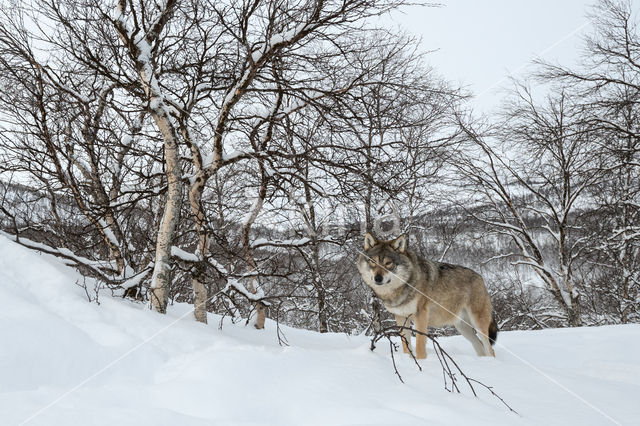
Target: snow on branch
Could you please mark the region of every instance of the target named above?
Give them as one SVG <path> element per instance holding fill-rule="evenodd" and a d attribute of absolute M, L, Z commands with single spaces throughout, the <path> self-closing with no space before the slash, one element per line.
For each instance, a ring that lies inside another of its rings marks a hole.
<path fill-rule="evenodd" d="M 269 306 L 269 303 L 264 300 L 265 295 L 262 289 L 258 287 L 255 294 L 246 289 L 237 279 L 229 278 L 226 287 L 222 291 L 222 293 L 227 293 L 231 290 L 236 291 L 246 297 L 249 301 L 254 302 L 259 302 L 266 306 Z"/>
<path fill-rule="evenodd" d="M 281 240 L 268 240 L 264 238 L 257 238 L 252 245 L 252 248 L 257 248 L 266 246 L 277 247 L 300 247 L 308 244 L 312 241 L 308 238 L 289 239 Z"/>
<path fill-rule="evenodd" d="M 76 266 L 81 265 L 90 269 L 107 281 L 113 281 L 114 277 L 109 277 L 105 275 L 105 271 L 113 272 L 117 272 L 117 266 L 114 261 L 104 260 L 93 260 L 77 255 L 67 248 L 63 248 L 54 247 L 15 235 L 0 231 L 0 235 L 4 235 L 25 247 L 36 250 L 62 258 L 72 262 L 71 263 L 65 262 L 68 266 Z"/>
<path fill-rule="evenodd" d="M 184 250 L 176 246 L 171 246 L 171 255 L 181 260 L 188 262 L 192 262 L 194 263 L 199 262 L 202 260 L 198 253 L 191 253 Z"/>
<path fill-rule="evenodd" d="M 153 269 L 154 263 L 150 262 L 142 271 L 121 283 L 121 287 L 126 290 L 130 288 L 139 286 L 141 283 L 149 274 Z"/>
<path fill-rule="evenodd" d="M 176 246 L 171 246 L 171 256 L 183 261 L 190 263 L 195 263 L 200 262 L 203 260 L 199 252 L 193 253 L 187 251 Z M 228 275 L 229 273 L 227 269 L 220 263 L 214 259 L 208 256 L 207 262 L 221 274 L 224 275 Z"/>

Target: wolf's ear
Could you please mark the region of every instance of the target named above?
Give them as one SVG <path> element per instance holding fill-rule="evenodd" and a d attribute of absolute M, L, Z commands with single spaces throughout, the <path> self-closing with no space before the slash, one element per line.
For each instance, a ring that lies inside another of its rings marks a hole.
<path fill-rule="evenodd" d="M 364 239 L 364 249 L 367 250 L 375 246 L 378 242 L 374 236 L 370 233 L 367 232 Z"/>
<path fill-rule="evenodd" d="M 399 253 L 404 254 L 406 250 L 407 242 L 406 236 L 403 234 L 398 237 L 391 242 L 391 247 Z"/>

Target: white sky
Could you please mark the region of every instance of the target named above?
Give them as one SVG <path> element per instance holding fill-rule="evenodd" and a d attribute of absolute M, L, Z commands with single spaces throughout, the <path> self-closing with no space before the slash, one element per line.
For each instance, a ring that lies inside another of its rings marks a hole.
<path fill-rule="evenodd" d="M 531 60 L 536 57 L 573 66 L 579 57 L 581 37 L 591 29 L 586 15 L 595 0 L 441 0 L 442 6 L 438 8 L 411 7 L 403 9 L 404 13 L 396 12 L 390 17 L 396 26 L 422 37 L 423 50 L 439 50 L 428 55 L 428 61 L 447 80 L 463 84 L 473 92 L 474 98 L 471 102 L 476 110 L 487 112 L 499 104 L 500 96 L 499 89 L 509 86 L 507 75 L 523 76 L 530 67 Z"/>

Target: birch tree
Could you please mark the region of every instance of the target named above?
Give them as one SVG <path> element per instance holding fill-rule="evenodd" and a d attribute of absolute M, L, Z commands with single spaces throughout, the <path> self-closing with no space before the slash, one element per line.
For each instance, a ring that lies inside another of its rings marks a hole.
<path fill-rule="evenodd" d="M 268 197 L 286 197 L 285 188 L 305 189 L 304 217 L 316 216 L 308 230 L 314 236 L 324 219 L 318 207 L 324 197 L 333 205 L 353 199 L 353 189 L 372 182 L 377 192 L 396 193 L 402 179 L 398 173 L 405 156 L 392 161 L 405 147 L 415 153 L 437 152 L 427 143 L 429 127 L 402 135 L 400 130 L 442 118 L 441 100 L 449 101 L 450 92 L 411 58 L 414 41 L 373 30 L 368 20 L 403 4 L 400 0 L 214 2 L 206 0 L 189 2 L 113 1 L 43 1 L 16 3 L 18 10 L 26 11 L 30 23 L 48 22 L 36 30 L 43 43 L 54 46 L 60 60 L 42 59 L 40 50 L 17 55 L 30 70 L 27 79 L 40 75 L 51 94 L 42 103 L 57 108 L 59 118 L 71 128 L 73 155 L 60 139 L 56 155 L 66 162 L 53 173 L 61 181 L 83 175 L 82 184 L 63 183 L 94 222 L 118 270 L 133 270 L 141 283 L 150 271 L 150 300 L 155 311 L 165 312 L 173 280 L 172 270 L 189 271 L 196 319 L 206 323 L 211 295 L 208 288 L 214 275 L 227 285 L 248 278 L 252 302 L 260 299 L 260 277 L 265 275 L 257 258 L 256 230 L 263 210 L 276 208 Z M 153 218 L 144 237 L 154 247 L 132 257 L 121 212 L 145 202 Z M 254 184 L 258 201 L 245 215 L 234 191 L 246 182 Z M 367 120 L 378 120 L 368 154 L 355 138 L 370 124 Z M 321 274 L 322 241 L 314 241 L 314 273 Z M 424 170 L 427 156 L 412 156 L 411 170 Z M 32 127 L 44 135 L 51 120 L 40 119 Z M 322 130 L 312 138 L 304 138 L 308 122 Z M 329 329 L 326 309 L 319 308 L 321 329 Z M 317 287 L 317 302 L 328 306 L 323 287 Z M 15 149 L 15 157 L 37 162 L 39 151 L 20 157 Z M 23 22 L 17 22 L 13 29 L 34 30 Z M 365 178 L 360 167 L 369 160 L 370 171 Z M 290 133 L 295 141 L 293 150 L 285 136 Z M 368 119 L 361 112 L 370 107 Z M 403 114 L 410 107 L 410 117 Z"/>
<path fill-rule="evenodd" d="M 181 48 L 193 53 L 186 56 L 198 58 L 199 67 L 190 67 L 186 64 L 175 67 L 192 79 L 185 87 L 189 90 L 186 104 L 179 103 L 175 113 L 182 126 L 183 137 L 190 151 L 191 169 L 189 196 L 199 239 L 196 255 L 203 260 L 209 256 L 208 224 L 202 206 L 202 195 L 210 179 L 223 167 L 236 162 L 264 156 L 267 151 L 273 120 L 280 120 L 289 112 L 283 110 L 282 93 L 286 95 L 289 110 L 297 110 L 317 98 L 347 90 L 348 86 L 321 86 L 324 81 L 313 74 L 319 64 L 333 66 L 330 60 L 344 56 L 342 49 L 349 50 L 345 29 L 356 29 L 355 23 L 397 7 L 401 2 L 350 1 L 346 2 L 301 2 L 285 3 L 266 1 L 267 2 L 217 3 L 202 2 L 205 6 L 190 11 L 187 22 L 195 24 L 184 30 L 196 33 L 192 39 L 200 41 Z M 259 134 L 266 142 L 258 152 L 253 150 L 242 130 L 247 127 L 252 128 L 250 134 Z M 196 306 L 203 306 L 208 295 L 198 279 L 194 277 L 194 289 L 198 289 L 195 301 Z M 210 136 L 192 131 L 200 123 L 209 129 Z M 282 78 L 273 74 L 275 63 Z M 199 117 L 184 111 L 199 111 Z M 207 37 L 194 37 L 198 34 L 207 34 Z M 203 84 L 202 78 L 210 80 Z M 190 74 L 183 70 L 194 70 Z"/>
<path fill-rule="evenodd" d="M 581 64 L 571 68 L 556 64 L 541 62 L 537 75 L 539 80 L 572 90 L 587 113 L 590 124 L 603 132 L 596 148 L 601 156 L 605 169 L 606 179 L 592 191 L 597 204 L 593 230 L 597 237 L 593 243 L 596 269 L 603 267 L 602 276 L 603 286 L 593 289 L 603 297 L 601 304 L 607 306 L 612 299 L 618 320 L 625 322 L 637 317 L 640 304 L 640 277 L 637 272 L 640 259 L 640 204 L 638 183 L 640 179 L 640 153 L 637 103 L 640 92 L 640 34 L 638 30 L 638 20 L 630 0 L 600 0 L 594 5 L 590 15 L 592 30 L 585 39 Z"/>
<path fill-rule="evenodd" d="M 140 137 L 144 113 L 114 107 L 113 100 L 120 88 L 95 70 L 73 64 L 73 57 L 80 53 L 76 44 L 64 44 L 63 36 L 27 30 L 24 23 L 40 16 L 20 8 L 2 10 L 0 21 L 0 67 L 2 71 L 0 80 L 0 101 L 3 111 L 1 144 L 5 160 L 2 168 L 18 174 L 48 195 L 55 228 L 45 230 L 59 237 L 49 246 L 39 248 L 60 255 L 71 249 L 65 257 L 72 258 L 110 284 L 128 286 L 132 277 L 148 272 L 144 247 L 134 248 L 131 222 L 126 214 L 144 203 L 153 180 L 152 165 L 155 161 L 155 153 L 136 145 Z M 88 255 L 86 248 L 73 246 L 79 238 L 66 238 L 62 231 L 65 213 L 59 210 L 57 200 L 70 196 L 75 206 L 87 222 L 90 234 L 97 233 L 107 252 L 107 260 L 91 260 L 96 257 L 102 259 L 100 248 Z M 23 245 L 37 246 L 22 239 Z"/>
<path fill-rule="evenodd" d="M 139 11 L 132 7 L 124 0 L 120 0 L 117 5 L 112 20 L 115 28 L 132 61 L 149 104 L 149 111 L 163 139 L 165 170 L 167 182 L 167 191 L 164 209 L 157 234 L 154 268 L 151 284 L 151 302 L 158 313 L 165 313 L 168 299 L 169 286 L 171 282 L 171 247 L 182 201 L 182 166 L 180 162 L 177 129 L 170 117 L 170 110 L 165 100 L 167 97 L 158 83 L 154 64 L 157 60 L 152 53 L 157 51 L 158 40 L 173 12 L 176 1 L 169 0 L 151 16 L 143 14 L 143 8 Z"/>
<path fill-rule="evenodd" d="M 520 86 L 511 103 L 506 107 L 505 120 L 494 133 L 482 135 L 466 124 L 461 124 L 469 143 L 457 162 L 458 169 L 466 178 L 465 183 L 472 192 L 469 206 L 479 206 L 474 210 L 469 210 L 474 217 L 511 241 L 514 249 L 502 255 L 512 259 L 514 264 L 531 268 L 542 287 L 554 300 L 568 324 L 575 326 L 582 325 L 581 306 L 581 284 L 576 270 L 583 261 L 587 246 L 586 222 L 583 218 L 583 209 L 589 205 L 589 191 L 602 177 L 601 161 L 594 150 L 597 133 L 586 124 L 583 109 L 571 103 L 565 94 L 549 97 L 543 106 L 536 102 L 526 86 Z"/>

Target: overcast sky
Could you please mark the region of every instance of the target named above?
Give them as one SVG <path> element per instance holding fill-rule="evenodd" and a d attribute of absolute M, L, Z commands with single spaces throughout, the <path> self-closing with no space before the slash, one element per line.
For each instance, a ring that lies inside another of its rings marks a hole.
<path fill-rule="evenodd" d="M 507 75 L 523 75 L 528 69 L 532 59 L 538 56 L 567 65 L 574 65 L 578 58 L 581 36 L 591 29 L 586 15 L 595 0 L 539 0 L 535 1 L 513 0 L 442 0 L 443 6 L 436 8 L 413 7 L 404 9 L 405 13 L 394 13 L 391 18 L 394 24 L 423 37 L 423 50 L 439 49 L 428 56 L 429 62 L 448 80 L 461 83 L 469 87 L 476 96 L 472 103 L 478 110 L 487 112 L 497 105 L 500 97 L 499 88 L 509 84 L 506 80 Z"/>

